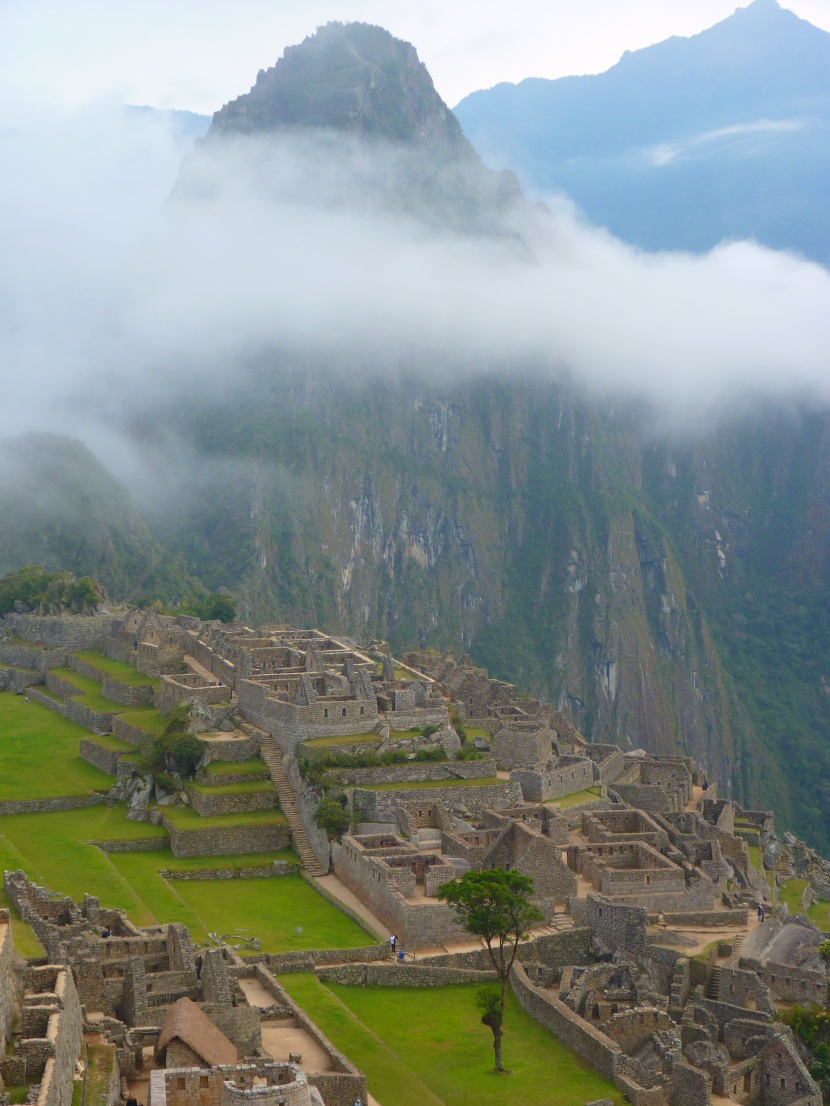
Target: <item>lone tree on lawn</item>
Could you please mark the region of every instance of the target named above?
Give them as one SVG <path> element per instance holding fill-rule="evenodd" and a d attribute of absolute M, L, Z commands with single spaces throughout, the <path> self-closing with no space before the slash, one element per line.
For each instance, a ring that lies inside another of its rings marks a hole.
<path fill-rule="evenodd" d="M 529 899 L 534 889 L 533 879 L 517 871 L 495 868 L 477 872 L 467 871 L 460 880 L 443 883 L 438 889 L 438 898 L 453 906 L 460 922 L 469 933 L 483 938 L 492 964 L 500 983 L 500 993 L 486 990 L 479 995 L 478 1004 L 483 1013 L 482 1022 L 490 1026 L 493 1033 L 496 1071 L 506 1072 L 502 1062 L 502 1030 L 509 974 L 517 954 L 519 943 L 528 936 L 527 932 L 532 923 L 543 919 L 543 915 Z"/>

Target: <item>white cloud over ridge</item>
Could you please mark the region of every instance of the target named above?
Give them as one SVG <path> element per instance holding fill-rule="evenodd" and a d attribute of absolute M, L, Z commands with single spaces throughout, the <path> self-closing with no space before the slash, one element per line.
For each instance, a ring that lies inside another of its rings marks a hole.
<path fill-rule="evenodd" d="M 299 349 L 324 363 L 343 355 L 371 376 L 404 362 L 433 366 L 441 384 L 452 366 L 534 365 L 536 371 L 562 373 L 603 394 L 645 398 L 675 423 L 731 412 L 748 401 L 830 403 L 830 272 L 818 265 L 749 243 L 726 244 L 704 256 L 641 253 L 578 220 L 566 205 L 553 201 L 551 218 L 532 218 L 532 257 L 509 240 L 478 239 L 426 229 L 406 219 L 370 211 L 360 190 L 368 174 L 387 172 L 388 150 L 354 182 L 350 166 L 338 179 L 355 203 L 321 206 L 321 152 L 313 143 L 287 143 L 269 153 L 271 197 L 247 186 L 244 166 L 223 151 L 210 171 L 217 195 L 210 199 L 165 201 L 174 184 L 182 146 L 161 122 L 131 117 L 107 104 L 28 132 L 0 136 L 12 172 L 0 182 L 0 353 L 4 376 L 0 434 L 41 427 L 76 434 L 99 446 L 133 412 L 177 403 L 196 390 L 246 384 L 242 366 L 268 349 Z"/>

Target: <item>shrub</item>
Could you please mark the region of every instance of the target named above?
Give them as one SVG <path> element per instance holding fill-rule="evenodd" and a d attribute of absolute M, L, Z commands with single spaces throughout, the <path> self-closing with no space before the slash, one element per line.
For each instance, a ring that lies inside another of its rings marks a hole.
<path fill-rule="evenodd" d="M 201 743 L 195 735 L 189 732 L 171 735 L 166 749 L 167 759 L 183 777 L 193 778 L 204 751 Z"/>
<path fill-rule="evenodd" d="M 318 805 L 315 814 L 315 820 L 318 826 L 324 829 L 330 839 L 335 839 L 339 841 L 350 825 L 351 817 L 344 798 L 338 798 L 330 794 L 326 794 Z"/>
<path fill-rule="evenodd" d="M 440 746 L 432 748 L 422 749 L 417 751 L 415 757 L 416 762 L 441 762 L 447 759 L 445 750 Z"/>
<path fill-rule="evenodd" d="M 456 759 L 460 761 L 472 761 L 484 758 L 485 754 L 478 750 L 472 743 L 461 745 L 456 755 Z"/>

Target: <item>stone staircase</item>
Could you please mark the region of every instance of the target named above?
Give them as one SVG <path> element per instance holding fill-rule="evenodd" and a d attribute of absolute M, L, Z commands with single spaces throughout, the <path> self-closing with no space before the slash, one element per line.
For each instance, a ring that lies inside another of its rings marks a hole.
<path fill-rule="evenodd" d="M 720 989 L 721 966 L 714 966 L 708 984 L 706 992 L 706 997 L 715 1001 L 719 1001 Z"/>
<path fill-rule="evenodd" d="M 740 933 L 734 937 L 731 941 L 733 952 L 726 960 L 725 965 L 731 967 L 738 967 L 741 951 L 741 947 L 745 937 L 745 933 Z"/>
<path fill-rule="evenodd" d="M 264 733 L 261 736 L 261 755 L 268 767 L 272 779 L 278 791 L 280 808 L 285 815 L 289 825 L 295 850 L 299 855 L 307 874 L 314 877 L 326 874 L 308 840 L 297 806 L 297 800 L 292 786 L 283 768 L 283 752 L 272 736 Z"/>

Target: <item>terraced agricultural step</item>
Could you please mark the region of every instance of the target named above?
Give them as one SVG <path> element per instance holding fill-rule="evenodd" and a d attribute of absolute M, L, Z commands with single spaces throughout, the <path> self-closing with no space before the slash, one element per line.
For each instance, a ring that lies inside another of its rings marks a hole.
<path fill-rule="evenodd" d="M 299 855 L 308 874 L 312 876 L 318 876 L 326 874 L 309 842 L 298 811 L 296 797 L 292 786 L 283 768 L 283 752 L 270 735 L 262 735 L 260 753 L 268 768 L 279 795 L 280 807 L 287 819 L 295 849 Z"/>

